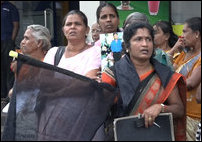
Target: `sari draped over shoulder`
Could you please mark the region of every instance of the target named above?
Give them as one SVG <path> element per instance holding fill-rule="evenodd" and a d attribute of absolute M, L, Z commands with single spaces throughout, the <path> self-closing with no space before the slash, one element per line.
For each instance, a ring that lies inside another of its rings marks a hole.
<path fill-rule="evenodd" d="M 169 96 L 176 85 L 178 85 L 179 91 L 180 96 L 184 105 L 184 108 L 186 108 L 186 87 L 184 78 L 181 74 L 173 72 L 169 67 L 160 63 L 156 60 L 152 58 L 151 62 L 154 68 L 154 74 L 148 82 L 141 92 L 141 94 L 137 94 L 137 92 L 139 85 L 142 82 L 139 77 L 134 66 L 128 56 L 124 56 L 121 60 L 116 63 L 114 67 L 115 71 L 115 75 L 109 75 L 107 71 L 103 73 L 103 81 L 106 82 L 110 83 L 109 80 L 113 83 L 113 79 L 110 80 L 109 78 L 116 77 L 116 83 L 120 90 L 120 96 L 119 101 L 117 101 L 119 108 L 118 109 L 119 113 L 119 117 L 128 115 L 132 115 L 145 112 L 144 111 L 144 110 L 154 104 L 160 104 L 165 102 Z M 185 134 L 186 126 L 186 119 L 185 115 L 181 118 L 176 118 L 174 121 L 175 135 L 175 139 L 178 140 L 186 140 L 186 132 Z M 129 113 L 128 111 L 129 107 L 133 98 L 138 95 L 140 95 L 139 96 L 133 104 L 132 108 Z"/>
<path fill-rule="evenodd" d="M 201 53 L 197 54 L 196 56 L 192 56 L 192 57 L 186 60 L 184 59 L 186 54 L 187 53 L 182 53 L 178 59 L 177 57 L 175 64 L 177 64 L 177 68 L 176 72 L 177 72 L 183 75 L 187 78 L 191 75 L 194 69 L 200 66 L 201 66 Z M 187 91 L 187 116 L 198 119 L 199 121 L 201 118 L 201 104 L 198 104 L 194 96 L 196 93 L 197 87 L 195 87 L 195 88 L 189 91 Z"/>

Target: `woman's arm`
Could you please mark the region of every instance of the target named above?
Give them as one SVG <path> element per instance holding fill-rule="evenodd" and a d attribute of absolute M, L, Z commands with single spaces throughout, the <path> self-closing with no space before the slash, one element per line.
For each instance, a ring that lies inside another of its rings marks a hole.
<path fill-rule="evenodd" d="M 181 117 L 183 116 L 185 112 L 183 111 L 185 110 L 184 107 L 186 106 L 184 106 L 179 94 L 179 90 L 177 86 L 175 86 L 173 90 L 169 96 L 167 100 L 168 104 L 165 108 L 165 112 L 170 112 L 172 113 L 174 118 Z"/>
<path fill-rule="evenodd" d="M 197 89 L 196 98 L 197 103 L 201 104 L 201 83 L 200 83 Z"/>
<path fill-rule="evenodd" d="M 198 66 L 198 67 L 194 69 L 190 77 L 188 77 L 186 81 L 187 87 L 188 90 L 192 90 L 194 88 L 198 86 L 201 81 L 201 65 Z"/>
<path fill-rule="evenodd" d="M 97 79 L 98 75 L 98 73 L 101 71 L 99 69 L 95 69 L 93 70 L 89 70 L 91 71 L 87 72 L 85 76 L 86 76 L 92 79 Z"/>
<path fill-rule="evenodd" d="M 153 125 L 153 123 L 155 120 L 155 119 L 162 111 L 164 108 L 164 112 L 170 112 L 172 113 L 174 118 L 178 117 L 182 117 L 183 116 L 185 112 L 184 111 L 184 107 L 181 99 L 179 95 L 178 87 L 176 85 L 173 90 L 169 96 L 167 100 L 168 104 L 169 105 L 165 105 L 163 109 L 163 106 L 160 104 L 155 104 L 146 109 L 143 113 L 143 115 L 145 119 L 145 126 L 147 127 Z M 150 118 L 151 116 L 151 120 Z"/>

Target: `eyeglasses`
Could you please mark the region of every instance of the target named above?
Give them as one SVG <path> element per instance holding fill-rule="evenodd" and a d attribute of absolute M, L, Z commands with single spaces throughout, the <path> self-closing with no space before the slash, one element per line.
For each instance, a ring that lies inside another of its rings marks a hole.
<path fill-rule="evenodd" d="M 94 29 L 90 32 L 95 33 L 100 33 L 102 31 L 98 29 Z"/>

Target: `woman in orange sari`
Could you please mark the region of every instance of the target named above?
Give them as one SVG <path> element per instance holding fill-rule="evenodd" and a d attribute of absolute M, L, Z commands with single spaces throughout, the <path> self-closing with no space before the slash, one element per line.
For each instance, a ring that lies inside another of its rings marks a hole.
<path fill-rule="evenodd" d="M 197 128 L 197 126 L 201 119 L 201 104 L 198 104 L 195 97 L 197 88 L 199 85 L 201 81 L 201 18 L 199 17 L 194 17 L 185 21 L 184 27 L 183 30 L 183 38 L 179 39 L 179 41 L 175 44 L 177 44 L 179 48 L 180 46 L 187 47 L 185 48 L 187 52 L 181 52 L 181 53 L 174 63 L 174 67 L 176 68 L 176 72 L 180 73 L 186 77 L 187 91 L 187 106 L 186 110 L 187 120 L 187 140 L 192 141 L 196 140 L 195 139 L 195 135 Z"/>
<path fill-rule="evenodd" d="M 115 101 L 116 110 L 114 117 L 121 117 L 130 115 L 143 114 L 145 121 L 145 127 L 148 127 L 152 125 L 158 115 L 162 112 L 171 112 L 174 118 L 175 140 L 185 140 L 185 110 L 186 106 L 185 102 L 186 92 L 185 80 L 181 74 L 175 73 L 168 67 L 160 63 L 153 58 L 154 46 L 153 40 L 154 41 L 153 29 L 150 24 L 144 23 L 133 23 L 124 30 L 123 40 L 125 44 L 128 49 L 129 53 L 118 61 L 113 67 L 104 71 L 102 75 L 102 81 L 117 86 L 120 91 L 120 96 L 117 97 Z"/>

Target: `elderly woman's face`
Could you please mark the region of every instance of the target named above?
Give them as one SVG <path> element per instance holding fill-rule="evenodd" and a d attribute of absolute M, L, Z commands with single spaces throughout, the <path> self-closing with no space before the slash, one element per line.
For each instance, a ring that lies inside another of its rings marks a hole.
<path fill-rule="evenodd" d="M 23 54 L 30 55 L 34 52 L 35 52 L 38 47 L 39 49 L 39 45 L 38 43 L 32 34 L 32 30 L 31 29 L 27 29 L 24 34 L 24 37 L 20 44 L 21 49 Z"/>
<path fill-rule="evenodd" d="M 130 49 L 129 47 L 130 57 L 131 57 L 138 60 L 146 60 L 150 59 L 151 55 L 152 57 L 153 49 L 153 41 L 148 29 L 146 28 L 140 28 L 136 31 L 136 35 L 135 33 L 130 40 Z"/>
<path fill-rule="evenodd" d="M 69 40 L 78 40 L 80 41 L 85 40 L 86 37 L 84 37 L 88 34 L 89 30 L 89 27 L 86 27 L 81 17 L 77 14 L 72 14 L 74 15 L 69 15 L 66 19 L 65 24 L 63 28 L 63 30 L 64 34 L 68 41 Z"/>

